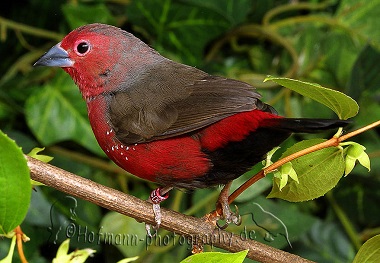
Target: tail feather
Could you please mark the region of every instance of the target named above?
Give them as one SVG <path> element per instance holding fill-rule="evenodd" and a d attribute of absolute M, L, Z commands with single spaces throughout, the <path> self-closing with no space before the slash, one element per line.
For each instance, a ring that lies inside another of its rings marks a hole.
<path fill-rule="evenodd" d="M 323 130 L 327 130 L 342 127 L 344 127 L 352 122 L 351 121 L 345 120 L 323 119 L 301 118 L 276 118 L 264 123 L 267 128 L 279 129 L 295 133 L 315 133 Z"/>

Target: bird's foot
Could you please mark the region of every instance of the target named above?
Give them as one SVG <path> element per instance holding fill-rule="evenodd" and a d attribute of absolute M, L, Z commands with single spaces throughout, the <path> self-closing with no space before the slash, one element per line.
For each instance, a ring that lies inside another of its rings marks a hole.
<path fill-rule="evenodd" d="M 218 222 L 216 222 L 216 224 L 220 229 L 224 229 L 226 228 L 232 223 L 238 226 L 241 224 L 242 220 L 240 214 L 239 216 L 239 211 L 237 206 L 235 204 L 235 212 L 233 212 L 228 205 L 222 208 L 222 214 L 220 217 L 220 219 L 226 221 L 222 225 Z"/>
<path fill-rule="evenodd" d="M 226 222 L 222 225 L 220 225 L 217 221 L 216 224 L 219 228 L 224 229 L 231 223 L 235 224 L 236 225 L 240 225 L 241 223 L 241 216 L 239 215 L 239 211 L 237 206 L 235 204 L 235 210 L 237 211 L 233 212 L 230 208 L 228 198 L 229 194 L 229 190 L 232 183 L 232 181 L 225 185 L 220 194 L 217 203 L 217 207 L 222 211 L 221 215 L 219 215 L 219 219 L 224 220 Z"/>
<path fill-rule="evenodd" d="M 160 226 L 162 219 L 161 211 L 160 207 L 160 203 L 165 200 L 169 197 L 169 191 L 173 188 L 171 187 L 166 187 L 162 188 L 158 188 L 152 191 L 148 200 L 148 202 L 152 203 L 153 212 L 156 225 L 154 226 L 149 225 L 151 224 L 146 224 L 145 227 L 146 227 L 147 235 L 152 238 L 151 230 L 150 232 L 151 227 L 155 230 L 157 231 Z"/>

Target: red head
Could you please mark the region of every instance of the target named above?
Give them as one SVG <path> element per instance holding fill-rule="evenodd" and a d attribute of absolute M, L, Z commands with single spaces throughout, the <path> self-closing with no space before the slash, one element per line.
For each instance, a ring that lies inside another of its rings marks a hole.
<path fill-rule="evenodd" d="M 82 94 L 85 99 L 89 99 L 102 93 L 115 91 L 121 84 L 127 80 L 131 84 L 141 68 L 163 59 L 159 54 L 137 38 L 125 31 L 113 26 L 101 24 L 90 24 L 78 28 L 69 33 L 62 41 L 53 47 L 33 65 L 62 67 L 73 79 L 79 87 Z"/>

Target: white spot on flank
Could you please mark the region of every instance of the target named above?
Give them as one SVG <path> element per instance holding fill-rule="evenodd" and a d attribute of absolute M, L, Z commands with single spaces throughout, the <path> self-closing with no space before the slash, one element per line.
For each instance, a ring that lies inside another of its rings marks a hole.
<path fill-rule="evenodd" d="M 109 135 L 114 131 L 111 129 L 106 131 L 106 135 Z"/>
<path fill-rule="evenodd" d="M 127 145 L 126 150 L 129 150 L 129 147 Z"/>
<path fill-rule="evenodd" d="M 128 160 L 128 157 L 125 157 L 125 160 Z"/>
<path fill-rule="evenodd" d="M 114 146 L 113 147 L 112 145 L 111 150 L 114 151 Z"/>

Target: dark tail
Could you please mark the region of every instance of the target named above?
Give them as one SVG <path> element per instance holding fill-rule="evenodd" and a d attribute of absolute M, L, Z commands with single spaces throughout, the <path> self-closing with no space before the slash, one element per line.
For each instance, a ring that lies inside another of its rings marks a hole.
<path fill-rule="evenodd" d="M 301 118 L 277 118 L 275 119 L 265 120 L 263 126 L 274 129 L 278 129 L 287 131 L 295 133 L 315 133 L 319 131 L 333 129 L 341 127 L 345 127 L 347 125 L 351 123 L 351 121 L 345 120 L 323 119 Z"/>

